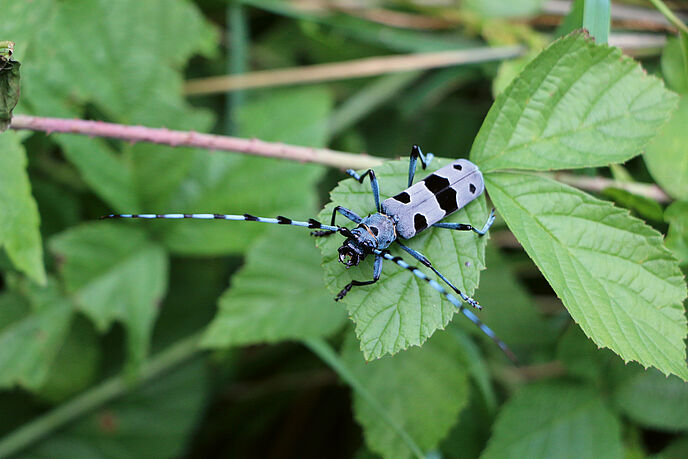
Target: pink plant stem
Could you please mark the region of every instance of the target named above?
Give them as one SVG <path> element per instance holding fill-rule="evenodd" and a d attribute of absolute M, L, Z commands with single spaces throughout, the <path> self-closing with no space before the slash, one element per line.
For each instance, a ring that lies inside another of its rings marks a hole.
<path fill-rule="evenodd" d="M 192 131 L 180 131 L 163 128 L 151 128 L 140 126 L 123 125 L 96 121 L 15 115 L 12 119 L 11 128 L 17 130 L 25 130 L 42 131 L 48 133 L 67 133 L 118 139 L 130 142 L 147 142 L 176 147 L 191 147 L 212 150 L 237 152 L 267 157 L 294 160 L 301 162 L 311 162 L 341 168 L 364 169 L 382 165 L 383 159 L 364 154 L 357 155 L 328 149 L 298 146 L 272 142 L 266 142 L 255 138 L 249 139 L 200 133 Z"/>
<path fill-rule="evenodd" d="M 385 159 L 365 154 L 354 154 L 327 149 L 298 146 L 264 141 L 254 138 L 250 139 L 198 133 L 193 131 L 183 131 L 116 124 L 96 121 L 14 115 L 11 122 L 10 129 L 40 131 L 48 133 L 67 133 L 118 139 L 129 142 L 147 142 L 176 147 L 189 147 L 220 151 L 229 151 L 268 157 L 315 163 L 338 168 L 363 169 L 377 167 L 383 163 Z M 562 172 L 542 174 L 581 189 L 598 192 L 608 187 L 615 187 L 625 189 L 633 193 L 653 199 L 661 203 L 670 202 L 671 198 L 658 186 L 640 183 L 625 183 L 601 177 L 584 177 Z"/>

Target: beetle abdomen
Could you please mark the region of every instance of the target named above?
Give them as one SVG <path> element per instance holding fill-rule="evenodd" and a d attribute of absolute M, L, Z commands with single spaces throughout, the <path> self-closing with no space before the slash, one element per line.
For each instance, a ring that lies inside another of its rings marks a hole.
<path fill-rule="evenodd" d="M 388 215 L 396 217 L 397 221 L 396 229 L 399 236 L 408 239 L 461 208 L 482 194 L 484 190 L 484 183 L 482 174 L 476 165 L 465 159 L 459 159 L 441 168 L 395 196 L 386 200 L 382 204 L 383 212 Z"/>

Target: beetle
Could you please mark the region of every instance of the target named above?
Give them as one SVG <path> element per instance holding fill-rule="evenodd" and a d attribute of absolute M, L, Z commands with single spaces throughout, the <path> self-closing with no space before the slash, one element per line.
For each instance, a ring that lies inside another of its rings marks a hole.
<path fill-rule="evenodd" d="M 484 182 L 482 174 L 476 165 L 467 159 L 458 159 L 432 173 L 417 183 L 413 184 L 418 161 L 424 169 L 430 164 L 434 156 L 430 153 L 424 155 L 419 146 L 413 145 L 409 162 L 408 188 L 381 203 L 378 181 L 372 168 L 360 174 L 350 169 L 345 172 L 362 184 L 367 176 L 370 181 L 376 212 L 364 217 L 339 204 L 333 210 L 330 224 L 326 225 L 312 218 L 305 221 L 298 221 L 282 216 L 275 218 L 258 217 L 250 214 L 243 215 L 186 213 L 146 214 L 110 214 L 100 218 L 185 219 L 212 219 L 256 222 L 297 226 L 313 229 L 312 236 L 323 237 L 338 233 L 346 238 L 338 250 L 338 260 L 348 268 L 359 265 L 368 255 L 374 255 L 373 280 L 352 280 L 335 297 L 336 302 L 343 299 L 353 287 L 373 284 L 381 278 L 383 260 L 388 260 L 411 272 L 415 276 L 425 281 L 455 306 L 497 344 L 511 360 L 516 361 L 515 356 L 503 341 L 472 312 L 435 280 L 429 277 L 419 269 L 406 263 L 402 258 L 391 254 L 387 248 L 395 242 L 406 252 L 430 269 L 466 303 L 477 309 L 482 309 L 478 302 L 464 293 L 435 268 L 426 256 L 402 243 L 400 239 L 406 240 L 431 227 L 474 232 L 481 236 L 485 235 L 495 220 L 494 208 L 480 230 L 468 224 L 440 222 L 443 218 L 466 206 L 484 192 Z M 335 224 L 338 213 L 358 225 L 352 229 Z"/>

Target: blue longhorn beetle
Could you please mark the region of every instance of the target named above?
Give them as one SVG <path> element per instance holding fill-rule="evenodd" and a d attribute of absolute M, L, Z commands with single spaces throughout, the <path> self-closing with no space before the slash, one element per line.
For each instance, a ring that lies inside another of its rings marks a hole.
<path fill-rule="evenodd" d="M 333 211 L 330 225 L 325 225 L 316 220 L 297 221 L 281 216 L 274 218 L 257 217 L 249 214 L 239 215 L 217 214 L 112 214 L 100 218 L 187 219 L 214 219 L 257 222 L 298 226 L 313 229 L 312 235 L 319 238 L 340 232 L 346 239 L 338 250 L 340 262 L 348 268 L 357 265 L 369 255 L 375 255 L 372 280 L 361 281 L 353 280 L 336 295 L 335 300 L 341 300 L 353 287 L 373 284 L 380 279 L 383 259 L 391 261 L 423 280 L 442 295 L 493 340 L 512 361 L 516 362 L 515 356 L 505 343 L 470 310 L 464 307 L 458 299 L 451 294 L 435 280 L 430 278 L 417 268 L 408 264 L 400 257 L 392 255 L 387 249 L 394 242 L 418 261 L 430 269 L 466 303 L 481 310 L 477 301 L 463 293 L 435 268 L 423 254 L 401 243 L 399 238 L 409 239 L 431 226 L 438 228 L 474 232 L 481 236 L 485 235 L 495 219 L 494 208 L 481 230 L 468 224 L 439 222 L 445 217 L 470 203 L 484 192 L 484 183 L 482 174 L 476 165 L 465 159 L 459 159 L 427 176 L 420 182 L 413 184 L 418 159 L 424 170 L 434 158 L 432 152 L 424 155 L 418 145 L 413 145 L 410 157 L 407 189 L 381 203 L 378 182 L 373 170 L 369 169 L 360 175 L 351 169 L 345 171 L 360 183 L 369 176 L 377 212 L 364 218 L 342 206 L 336 206 Z M 353 230 L 335 224 L 337 212 L 358 225 Z"/>

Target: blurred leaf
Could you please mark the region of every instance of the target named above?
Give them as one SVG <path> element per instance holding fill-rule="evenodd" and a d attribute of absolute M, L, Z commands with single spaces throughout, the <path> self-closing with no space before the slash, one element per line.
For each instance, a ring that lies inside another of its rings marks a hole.
<path fill-rule="evenodd" d="M 675 106 L 675 95 L 665 90 L 661 81 L 646 75 L 638 64 L 621 54 L 620 49 L 594 45 L 584 34 L 575 33 L 553 43 L 525 68 L 519 77 L 498 97 L 486 118 L 471 150 L 471 159 L 485 171 L 508 168 L 546 170 L 598 166 L 624 161 L 638 154 L 643 146 L 653 137 Z"/>
<path fill-rule="evenodd" d="M 180 212 L 245 213 L 262 216 L 290 215 L 295 218 L 306 219 L 310 216 L 292 214 L 306 208 L 316 208 L 316 197 L 312 192 L 324 169 L 322 166 L 270 159 L 209 152 L 198 152 L 189 175 L 181 184 L 178 191 L 162 211 Z M 332 100 L 330 92 L 321 87 L 301 87 L 268 92 L 260 98 L 246 102 L 237 113 L 239 133 L 242 137 L 255 137 L 265 140 L 317 147 L 325 146 L 328 131 L 327 118 L 331 110 Z M 174 253 L 211 255 L 233 253 L 246 249 L 266 230 L 266 226 L 240 223 L 191 221 L 149 222 L 165 228 L 164 241 Z"/>
<path fill-rule="evenodd" d="M 479 397 L 474 396 L 473 390 L 468 401 L 468 406 L 460 412 L 458 421 L 453 427 L 445 439 L 441 442 L 441 451 L 447 459 L 456 459 L 475 458 L 479 457 L 480 453 L 484 448 L 490 434 L 490 427 L 493 420 L 488 410 L 484 405 L 483 400 Z"/>
<path fill-rule="evenodd" d="M 44 238 L 50 236 L 70 226 L 76 225 L 79 222 L 81 217 L 82 205 L 77 192 L 66 187 L 61 186 L 51 180 L 39 177 L 31 177 L 33 195 L 35 196 L 41 218 L 41 232 Z"/>
<path fill-rule="evenodd" d="M 683 459 L 688 456 L 688 436 L 683 436 L 673 441 L 665 448 L 659 453 L 654 455 L 649 456 L 649 458 L 654 459 Z"/>
<path fill-rule="evenodd" d="M 39 459 L 46 458 L 113 459 L 143 457 L 148 459 L 181 457 L 202 412 L 207 392 L 207 371 L 202 359 L 196 359 L 154 380 L 134 389 L 131 393 L 100 408 L 96 411 L 54 433 L 24 453 L 25 457 Z"/>
<path fill-rule="evenodd" d="M 571 3 L 571 8 L 568 14 L 564 18 L 553 34 L 553 38 L 558 39 L 575 31 L 573 30 L 579 29 L 583 27 L 583 20 L 584 4 L 585 0 L 573 0 Z"/>
<path fill-rule="evenodd" d="M 68 334 L 73 308 L 70 302 L 59 294 L 55 286 L 51 285 L 45 289 L 35 290 L 34 298 L 26 299 L 15 293 L 0 293 L 0 387 L 6 388 L 18 385 L 33 391 L 39 389 L 48 379 L 51 368 Z"/>
<path fill-rule="evenodd" d="M 199 51 L 209 53 L 215 42 L 214 32 L 192 3 L 184 0 L 155 0 L 144 2 L 124 0 L 113 3 L 106 0 L 78 0 L 67 2 L 52 0 L 42 0 L 29 3 L 22 2 L 10 8 L 2 27 L 17 32 L 17 41 L 24 40 L 30 49 L 25 58 L 27 82 L 47 86 L 62 97 L 69 95 L 81 101 L 92 101 L 113 119 L 126 123 L 159 115 L 150 106 L 160 106 L 159 100 L 170 88 L 171 75 L 179 90 L 182 77 L 172 68 L 179 68 L 193 54 Z M 33 107 L 39 108 L 42 102 L 32 90 L 27 90 L 26 95 Z M 177 94 L 177 104 L 183 104 L 183 99 Z M 162 100 L 169 100 L 169 96 L 164 95 Z"/>
<path fill-rule="evenodd" d="M 673 37 L 668 37 L 667 42 L 661 56 L 661 66 L 662 74 L 669 88 L 679 93 L 688 93 L 688 73 L 684 59 L 680 40 Z"/>
<path fill-rule="evenodd" d="M 13 132 L 6 132 L 0 135 L 0 247 L 4 249 L 14 266 L 39 284 L 45 284 L 46 276 L 43 261 L 43 252 L 39 227 L 40 219 L 35 201 L 31 193 L 31 187 L 26 169 L 27 162 L 26 153 L 20 142 L 17 134 Z"/>
<path fill-rule="evenodd" d="M 685 147 L 688 143 L 688 103 L 688 95 L 680 97 L 679 108 L 674 113 L 670 120 L 660 131 L 647 147 L 643 158 L 652 176 L 657 182 L 668 194 L 677 199 L 688 200 L 688 152 Z"/>
<path fill-rule="evenodd" d="M 457 324 L 449 324 L 448 330 L 463 355 L 463 359 L 467 372 L 482 398 L 487 410 L 492 413 L 497 409 L 497 400 L 494 388 L 492 384 L 490 372 L 486 360 L 477 346 L 466 333 L 459 331 Z M 463 320 L 458 323 L 466 325 Z"/>
<path fill-rule="evenodd" d="M 587 337 L 579 327 L 572 324 L 566 330 L 557 344 L 557 357 L 565 366 L 568 374 L 586 380 L 593 382 L 597 382 L 603 376 L 605 361 L 610 353 L 609 351 L 600 351 L 596 345 Z"/>
<path fill-rule="evenodd" d="M 127 224 L 94 222 L 75 227 L 52 238 L 49 245 L 61 264 L 60 269 L 67 291 L 73 295 L 78 306 L 93 321 L 100 332 L 105 332 L 114 320 L 122 321 L 128 332 L 129 368 L 135 368 L 142 363 L 148 353 L 150 336 L 157 313 L 157 308 L 167 288 L 167 258 L 163 249 L 149 240 L 141 229 Z"/>
<path fill-rule="evenodd" d="M 437 335 L 421 349 L 413 349 L 393 358 L 389 357 L 366 363 L 358 348 L 358 344 L 350 334 L 342 350 L 342 357 L 350 369 L 396 421 L 401 425 L 424 451 L 433 450 L 448 433 L 468 399 L 468 385 L 461 351 L 448 333 L 442 333 Z M 377 414 L 363 399 L 354 392 L 354 417 L 362 425 L 366 443 L 370 449 L 386 458 L 398 458 L 411 457 L 411 452 L 385 424 L 381 423 Z"/>
<path fill-rule="evenodd" d="M 688 430 L 688 418 L 686 414 L 688 410 L 688 384 L 674 376 L 667 377 L 654 370 L 639 372 L 635 377 L 624 379 L 614 390 L 614 400 L 622 412 L 634 421 L 649 428 L 661 430 Z"/>
<path fill-rule="evenodd" d="M 411 71 L 413 72 L 394 73 L 379 77 L 348 98 L 329 116 L 329 136 L 334 137 L 355 124 L 380 106 L 399 96 L 402 92 L 422 75 L 422 71 Z"/>
<path fill-rule="evenodd" d="M 186 0 L 155 0 L 144 2 L 125 0 L 114 3 L 103 0 L 77 0 L 69 2 L 54 0 L 38 0 L 31 2 L 15 2 L 3 6 L 0 29 L 11 33 L 20 43 L 18 49 L 24 53 L 25 73 L 24 108 L 37 115 L 69 117 L 83 117 L 86 105 L 97 110 L 101 117 L 118 122 L 191 129 L 209 129 L 210 115 L 192 107 L 182 97 L 182 76 L 179 70 L 191 55 L 198 52 L 209 54 L 215 45 L 215 33 L 194 5 Z M 142 211 L 137 193 L 147 202 L 154 193 L 167 197 L 171 187 L 176 186 L 188 166 L 189 150 L 170 152 L 171 148 L 159 146 L 124 146 L 125 153 L 133 158 L 122 158 L 115 147 L 118 143 L 60 134 L 56 140 L 93 190 L 117 211 L 128 212 Z M 146 154 L 136 155 L 140 149 Z"/>
<path fill-rule="evenodd" d="M 443 101 L 447 102 L 452 92 L 470 83 L 481 79 L 482 73 L 478 67 L 470 66 L 457 66 L 432 71 L 415 85 L 404 92 L 403 99 L 397 99 L 396 102 L 404 117 L 417 119 L 420 113 L 425 112 L 430 108 L 439 104 Z M 456 106 L 456 101 L 452 99 L 451 104 L 459 112 L 465 115 L 461 108 Z"/>
<path fill-rule="evenodd" d="M 55 135 L 56 141 L 62 148 L 66 157 L 79 171 L 83 179 L 95 193 L 117 212 L 130 212 L 134 213 L 142 211 L 136 191 L 131 169 L 121 160 L 116 151 L 112 149 L 104 139 L 97 139 L 84 136 L 64 135 Z"/>
<path fill-rule="evenodd" d="M 480 318 L 486 323 L 512 348 L 534 348 L 553 343 L 555 339 L 555 330 L 551 328 L 535 306 L 533 299 L 515 276 L 504 257 L 500 254 L 498 250 L 488 245 L 486 252 L 486 264 L 487 268 L 481 275 L 481 286 L 476 293 L 476 299 L 484 306 L 484 310 L 480 312 Z M 468 329 L 480 336 L 484 336 L 482 332 L 468 322 L 464 328 Z M 494 345 L 490 339 L 485 337 L 490 346 Z"/>
<path fill-rule="evenodd" d="M 664 221 L 662 206 L 655 200 L 639 195 L 633 193 L 623 189 L 613 187 L 609 187 L 602 190 L 602 195 L 609 198 L 621 207 L 624 207 L 632 211 L 639 217 L 643 219 L 649 219 L 658 222 Z"/>
<path fill-rule="evenodd" d="M 0 133 L 6 130 L 9 126 L 12 116 L 12 112 L 18 102 L 20 94 L 20 63 L 10 58 L 6 59 L 4 56 L 0 56 Z"/>
<path fill-rule="evenodd" d="M 665 220 L 669 223 L 669 227 L 665 242 L 667 247 L 671 249 L 681 265 L 688 263 L 688 202 L 679 201 L 671 204 L 665 211 Z"/>
<path fill-rule="evenodd" d="M 308 230 L 283 227 L 276 227 L 269 230 L 261 236 L 247 253 L 245 265 L 232 277 L 231 285 L 219 300 L 219 311 L 207 330 L 202 341 L 204 347 L 218 348 L 266 342 L 273 343 L 281 340 L 327 336 L 342 326 L 345 319 L 344 309 L 334 302 L 330 293 L 324 288 L 318 254 Z"/>
<path fill-rule="evenodd" d="M 686 284 L 675 260 L 663 244 L 661 234 L 607 202 L 598 200 L 578 190 L 540 176 L 517 173 L 498 172 L 486 174 L 486 186 L 501 215 L 567 308 L 572 317 L 598 346 L 610 348 L 625 360 L 636 360 L 645 366 L 651 365 L 668 374 L 672 373 L 686 379 L 688 375 L 685 359 L 686 320 L 682 303 L 686 297 Z"/>
<path fill-rule="evenodd" d="M 470 12 L 486 18 L 493 18 L 526 17 L 534 14 L 538 12 L 545 0 L 513 0 L 506 2 L 499 0 L 465 0 L 462 4 L 462 8 Z"/>
<path fill-rule="evenodd" d="M 217 312 L 217 305 L 218 299 L 227 287 L 227 281 L 241 264 L 242 260 L 238 257 L 198 258 L 184 258 L 171 258 L 169 281 L 169 289 L 160 309 L 160 315 L 156 320 L 153 338 L 153 353 L 157 350 L 163 350 L 179 340 L 191 335 L 199 333 L 209 324 Z"/>
<path fill-rule="evenodd" d="M 91 324 L 78 315 L 76 319 L 72 322 L 70 330 L 52 363 L 48 376 L 38 392 L 41 398 L 54 403 L 60 402 L 80 392 L 93 383 L 97 375 L 98 367 L 101 359 L 100 348 L 97 335 Z"/>
<path fill-rule="evenodd" d="M 506 61 L 500 63 L 497 74 L 492 82 L 492 94 L 494 98 L 497 98 L 500 94 L 506 90 L 513 80 L 517 78 L 526 67 L 539 53 L 538 51 L 532 51 L 522 57 Z"/>
<path fill-rule="evenodd" d="M 504 406 L 500 412 L 493 428 L 493 435 L 481 459 L 512 457 L 517 458 L 545 458 L 549 459 L 564 458 L 622 458 L 621 424 L 605 404 L 596 390 L 582 386 L 553 382 L 544 382 L 525 386 L 514 395 Z"/>
<path fill-rule="evenodd" d="M 606 44 L 608 40 L 611 19 L 610 14 L 611 7 L 610 0 L 584 0 L 583 23 L 583 28 L 586 29 L 597 44 Z"/>
<path fill-rule="evenodd" d="M 411 30 L 385 25 L 343 14 L 330 14 L 324 15 L 311 12 L 304 8 L 295 8 L 290 2 L 282 0 L 240 0 L 245 4 L 289 17 L 311 21 L 330 26 L 352 39 L 386 47 L 394 51 L 403 52 L 413 52 L 417 53 L 458 49 L 474 47 L 478 44 L 477 40 L 472 39 L 456 34 L 441 35 Z M 528 1 L 541 1 L 539 0 L 524 0 Z"/>
<path fill-rule="evenodd" d="M 635 181 L 633 177 L 623 165 L 619 164 L 609 164 L 609 170 L 614 180 L 624 183 L 631 183 Z"/>
<path fill-rule="evenodd" d="M 381 279 L 373 285 L 354 288 L 343 300 L 355 325 L 356 334 L 361 343 L 361 348 L 367 360 L 378 358 L 386 354 L 394 354 L 411 346 L 420 346 L 435 330 L 446 327 L 457 309 L 426 283 L 391 262 L 385 262 Z M 431 228 L 404 243 L 424 254 L 434 266 L 466 294 L 471 295 L 477 286 L 480 272 L 484 267 L 484 250 L 487 238 L 479 238 L 471 233 Z M 338 261 L 337 249 L 343 242 L 340 236 L 334 235 L 317 241 L 323 256 L 326 286 L 335 294 L 353 279 L 363 280 L 372 279 L 373 256 L 369 256 L 358 268 L 346 269 Z M 343 205 L 360 215 L 367 215 L 374 211 L 374 203 L 368 180 L 361 184 L 352 179 L 342 180 L 330 194 L 331 201 L 318 216 L 319 221 L 329 221 L 334 205 Z M 408 160 L 388 161 L 375 170 L 380 185 L 382 201 L 407 187 Z M 481 228 L 488 216 L 485 200 L 483 196 L 443 221 L 468 223 Z M 408 260 L 413 265 L 418 263 L 405 252 L 393 246 L 392 252 Z M 447 159 L 436 158 L 430 167 L 434 170 L 450 163 Z M 425 175 L 419 167 L 418 179 Z M 340 223 L 345 224 L 340 215 Z"/>

